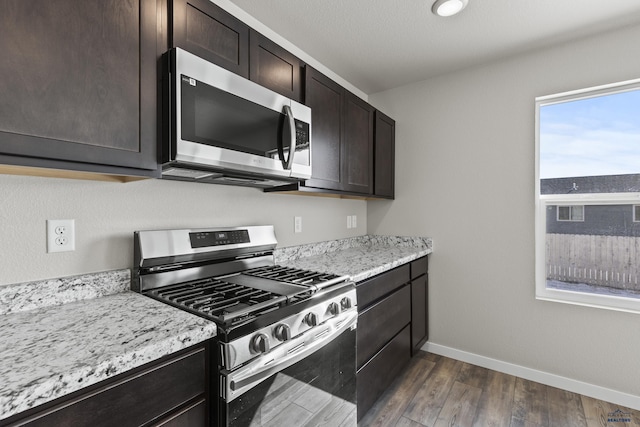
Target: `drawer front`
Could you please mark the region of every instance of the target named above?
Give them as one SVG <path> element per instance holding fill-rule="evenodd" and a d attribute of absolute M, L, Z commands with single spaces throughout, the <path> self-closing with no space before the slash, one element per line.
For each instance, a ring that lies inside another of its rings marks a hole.
<path fill-rule="evenodd" d="M 359 315 L 358 319 L 357 336 L 357 366 L 361 367 L 374 355 L 393 337 L 411 321 L 411 287 L 407 285 L 380 301 Z"/>
<path fill-rule="evenodd" d="M 364 416 L 371 407 L 407 365 L 410 359 L 410 328 L 408 325 L 397 335 L 372 359 L 358 371 L 356 380 L 357 386 L 357 406 L 358 420 Z"/>
<path fill-rule="evenodd" d="M 200 399 L 200 400 L 167 418 L 157 423 L 153 423 L 153 427 L 207 427 L 207 414 L 206 416 L 207 405 L 205 399 Z"/>
<path fill-rule="evenodd" d="M 123 426 L 137 426 L 145 424 L 176 409 L 190 400 L 206 394 L 206 352 L 203 346 L 192 351 L 148 368 L 130 376 L 126 376 L 119 380 L 56 405 L 49 409 L 14 425 L 23 425 L 48 427 L 53 426 L 89 426 L 94 427 Z"/>
<path fill-rule="evenodd" d="M 356 285 L 358 306 L 361 310 L 376 300 L 398 288 L 410 280 L 410 268 L 408 264 L 402 266 L 379 275 Z"/>
<path fill-rule="evenodd" d="M 410 263 L 411 269 L 411 280 L 422 275 L 427 274 L 428 268 L 428 260 L 427 256 L 415 260 Z"/>

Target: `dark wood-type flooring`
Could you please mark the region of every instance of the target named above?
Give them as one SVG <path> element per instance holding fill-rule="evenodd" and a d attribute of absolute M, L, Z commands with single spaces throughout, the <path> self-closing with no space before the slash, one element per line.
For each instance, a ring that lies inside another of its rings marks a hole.
<path fill-rule="evenodd" d="M 563 390 L 430 353 L 421 352 L 412 358 L 409 366 L 361 420 L 357 426 L 439 427 L 443 426 L 508 427 L 640 427 L 640 412 Z"/>

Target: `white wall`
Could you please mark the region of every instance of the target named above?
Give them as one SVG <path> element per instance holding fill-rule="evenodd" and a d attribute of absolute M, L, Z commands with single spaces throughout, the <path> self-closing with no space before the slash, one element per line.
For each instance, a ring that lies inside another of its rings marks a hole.
<path fill-rule="evenodd" d="M 280 247 L 366 234 L 366 201 L 263 193 L 257 189 L 161 180 L 149 180 L 127 183 L 103 182 L 66 179 L 0 175 L 0 285 L 34 280 L 133 267 L 133 231 L 142 229 L 252 225 L 257 224 L 274 224 Z M 76 219 L 76 251 L 63 253 L 46 253 L 46 219 Z M 358 228 L 346 230 L 346 215 L 358 215 Z M 303 217 L 303 233 L 294 234 L 294 215 Z"/>
<path fill-rule="evenodd" d="M 437 344 L 634 395 L 640 396 L 639 366 L 640 340 L 638 315 L 534 300 L 534 97 L 640 77 L 640 25 L 572 43 L 534 52 L 370 96 L 370 101 L 397 119 L 396 148 L 396 200 L 392 202 L 371 202 L 368 208 L 368 232 L 384 234 L 415 234 L 434 237 L 434 247 L 430 267 L 430 341 Z"/>

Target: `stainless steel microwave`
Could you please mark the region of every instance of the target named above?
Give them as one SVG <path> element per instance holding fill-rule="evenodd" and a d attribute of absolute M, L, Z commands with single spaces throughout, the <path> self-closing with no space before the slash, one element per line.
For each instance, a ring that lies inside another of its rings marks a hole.
<path fill-rule="evenodd" d="M 311 109 L 305 106 L 181 49 L 175 48 L 168 52 L 168 96 L 165 96 L 168 129 L 162 144 L 162 178 L 209 183 L 227 184 L 266 188 L 294 183 L 311 177 Z"/>

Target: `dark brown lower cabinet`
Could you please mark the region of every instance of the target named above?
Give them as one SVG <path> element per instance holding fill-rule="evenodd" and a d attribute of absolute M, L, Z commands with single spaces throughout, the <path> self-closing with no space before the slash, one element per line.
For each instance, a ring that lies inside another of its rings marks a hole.
<path fill-rule="evenodd" d="M 411 301 L 410 268 L 408 264 L 366 280 L 356 285 L 359 315 L 358 319 L 356 356 L 357 364 L 357 405 L 358 419 L 362 418 L 398 374 L 405 367 L 411 356 Z"/>
<path fill-rule="evenodd" d="M 37 427 L 41 426 L 74 427 L 119 427 L 149 425 L 158 426 L 201 427 L 209 426 L 208 369 L 208 344 L 200 344 L 191 348 L 163 358 L 122 374 L 0 422 L 0 425 Z"/>
<path fill-rule="evenodd" d="M 359 314 L 357 332 L 357 402 L 358 420 L 361 419 L 407 365 L 412 355 L 424 344 L 428 336 L 428 319 L 427 256 L 421 258 L 371 278 L 356 285 Z"/>
<path fill-rule="evenodd" d="M 408 363 L 411 356 L 408 350 L 410 345 L 410 327 L 407 325 L 395 336 L 372 358 L 358 371 L 357 378 L 357 404 L 358 420 L 362 418 L 400 373 Z"/>
<path fill-rule="evenodd" d="M 428 276 L 427 272 L 428 268 L 428 260 L 426 256 L 410 263 L 411 271 L 411 317 L 412 354 L 413 356 L 428 339 Z"/>

